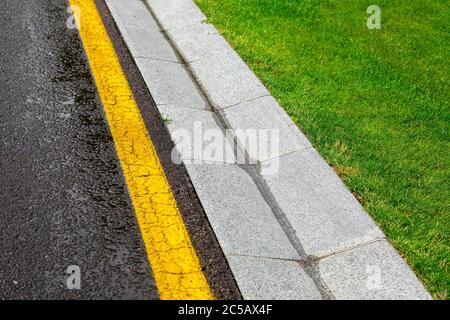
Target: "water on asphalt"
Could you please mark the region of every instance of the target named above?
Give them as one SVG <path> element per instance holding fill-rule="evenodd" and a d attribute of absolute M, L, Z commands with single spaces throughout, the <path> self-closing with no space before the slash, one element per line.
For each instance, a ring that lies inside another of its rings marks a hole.
<path fill-rule="evenodd" d="M 121 298 L 154 299 L 158 296 L 142 241 L 114 147 L 77 31 L 68 28 L 66 23 L 69 16 L 66 2 L 55 0 L 2 0 L 0 4 L 1 47 L 0 54 L 0 245 L 0 299 L 82 299 L 93 298 L 100 299 Z M 81 272 L 81 290 L 67 288 L 67 267 L 77 265 Z"/>

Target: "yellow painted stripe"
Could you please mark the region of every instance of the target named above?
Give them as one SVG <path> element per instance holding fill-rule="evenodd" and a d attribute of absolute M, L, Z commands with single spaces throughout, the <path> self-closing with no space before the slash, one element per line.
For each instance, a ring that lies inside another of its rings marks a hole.
<path fill-rule="evenodd" d="M 70 4 L 79 8 L 80 18 L 76 17 L 79 30 L 102 102 L 131 197 L 157 287 L 161 299 L 212 299 L 213 295 L 208 285 L 173 195 L 154 147 L 115 52 L 93 0 L 70 0 Z"/>

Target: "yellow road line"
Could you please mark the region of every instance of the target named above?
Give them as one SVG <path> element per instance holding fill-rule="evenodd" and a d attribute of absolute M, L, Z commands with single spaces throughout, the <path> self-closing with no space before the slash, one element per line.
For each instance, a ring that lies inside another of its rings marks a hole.
<path fill-rule="evenodd" d="M 213 295 L 208 285 L 173 195 L 154 147 L 115 52 L 93 0 L 70 0 L 70 4 L 79 8 L 80 18 L 76 17 L 81 37 L 102 102 L 135 211 L 153 274 L 161 299 L 212 299 Z"/>

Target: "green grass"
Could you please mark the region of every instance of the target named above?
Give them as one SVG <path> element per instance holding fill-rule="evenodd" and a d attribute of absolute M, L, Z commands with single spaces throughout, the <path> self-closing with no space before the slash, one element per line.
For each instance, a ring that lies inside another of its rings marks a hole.
<path fill-rule="evenodd" d="M 222 33 L 264 83 L 319 151 L 335 169 L 381 227 L 393 244 L 403 255 L 436 299 L 449 299 L 450 275 L 449 271 L 450 257 L 449 149 L 450 143 L 449 80 L 450 18 L 448 1 L 414 0 L 371 1 L 317 0 L 195 0 L 208 18 Z M 382 9 L 382 30 L 368 30 L 366 26 L 367 6 L 375 3 Z"/>

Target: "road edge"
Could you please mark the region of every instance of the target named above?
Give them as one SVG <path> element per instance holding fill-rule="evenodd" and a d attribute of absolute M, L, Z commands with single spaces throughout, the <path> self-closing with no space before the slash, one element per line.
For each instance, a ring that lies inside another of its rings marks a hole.
<path fill-rule="evenodd" d="M 278 253 L 253 245 L 255 254 L 233 247 L 233 239 L 223 230 L 226 226 L 217 217 L 214 194 L 204 188 L 215 169 L 201 169 L 193 165 L 187 165 L 188 172 L 240 288 L 244 298 L 379 299 L 430 299 L 431 297 L 409 267 L 389 243 L 382 232 L 341 181 L 244 62 L 212 26 L 206 23 L 206 17 L 191 0 L 144 1 L 152 16 L 157 22 L 157 29 L 175 52 L 176 58 L 165 52 L 142 57 L 138 43 L 127 25 L 136 23 L 126 18 L 134 8 L 121 8 L 116 0 L 106 0 L 107 4 L 117 10 L 115 17 L 124 38 L 147 84 L 157 94 L 156 105 L 161 113 L 167 112 L 176 117 L 187 119 L 180 116 L 182 105 L 175 99 L 169 102 L 175 106 L 167 107 L 167 103 L 172 97 L 151 87 L 155 82 L 152 61 L 158 60 L 182 65 L 202 97 L 206 102 L 206 108 L 194 97 L 190 108 L 210 111 L 221 129 L 256 128 L 263 123 L 275 123 L 285 132 L 281 154 L 274 158 L 257 158 L 256 166 L 240 166 L 250 177 L 257 189 L 250 192 L 259 194 L 257 199 L 263 198 L 281 229 L 271 230 L 269 234 L 280 233 L 279 242 L 285 241 L 286 252 Z M 370 276 L 367 269 L 374 265 L 383 277 L 383 290 L 369 288 L 367 281 Z M 274 177 L 261 174 L 261 169 L 274 161 L 280 161 L 282 173 Z M 265 105 L 265 113 L 259 113 L 256 122 L 245 111 L 251 109 L 260 112 L 254 105 Z M 253 157 L 238 137 L 234 136 L 233 140 L 248 159 Z M 294 287 L 294 290 L 280 290 L 280 284 Z M 299 289 L 305 289 L 310 295 L 295 295 Z M 261 223 L 266 226 L 274 221 L 268 218 Z M 158 39 L 154 46 L 168 46 Z M 248 272 L 249 268 L 260 272 L 255 275 Z M 259 292 L 263 282 L 267 293 Z M 172 128 L 183 127 L 180 122 L 174 124 Z M 221 188 L 220 181 L 212 179 L 214 183 Z M 235 201 L 235 197 L 229 196 L 228 203 Z M 237 172 L 229 180 L 235 179 L 241 173 Z M 277 270 L 283 270 L 285 274 L 277 274 Z M 241 231 L 238 226 L 233 226 L 237 232 Z M 300 174 L 301 179 L 292 177 Z M 313 209 L 303 208 L 306 204 Z M 155 30 L 148 30 L 148 36 Z"/>
<path fill-rule="evenodd" d="M 111 40 L 120 64 L 122 68 L 153 143 L 177 204 L 202 267 L 203 271 L 216 299 L 242 299 L 241 295 L 224 256 L 208 221 L 183 164 L 177 165 L 171 161 L 171 153 L 173 146 L 170 136 L 148 88 L 145 84 L 139 71 L 125 44 L 104 0 L 95 0 L 96 7 L 99 12 L 106 30 Z"/>

